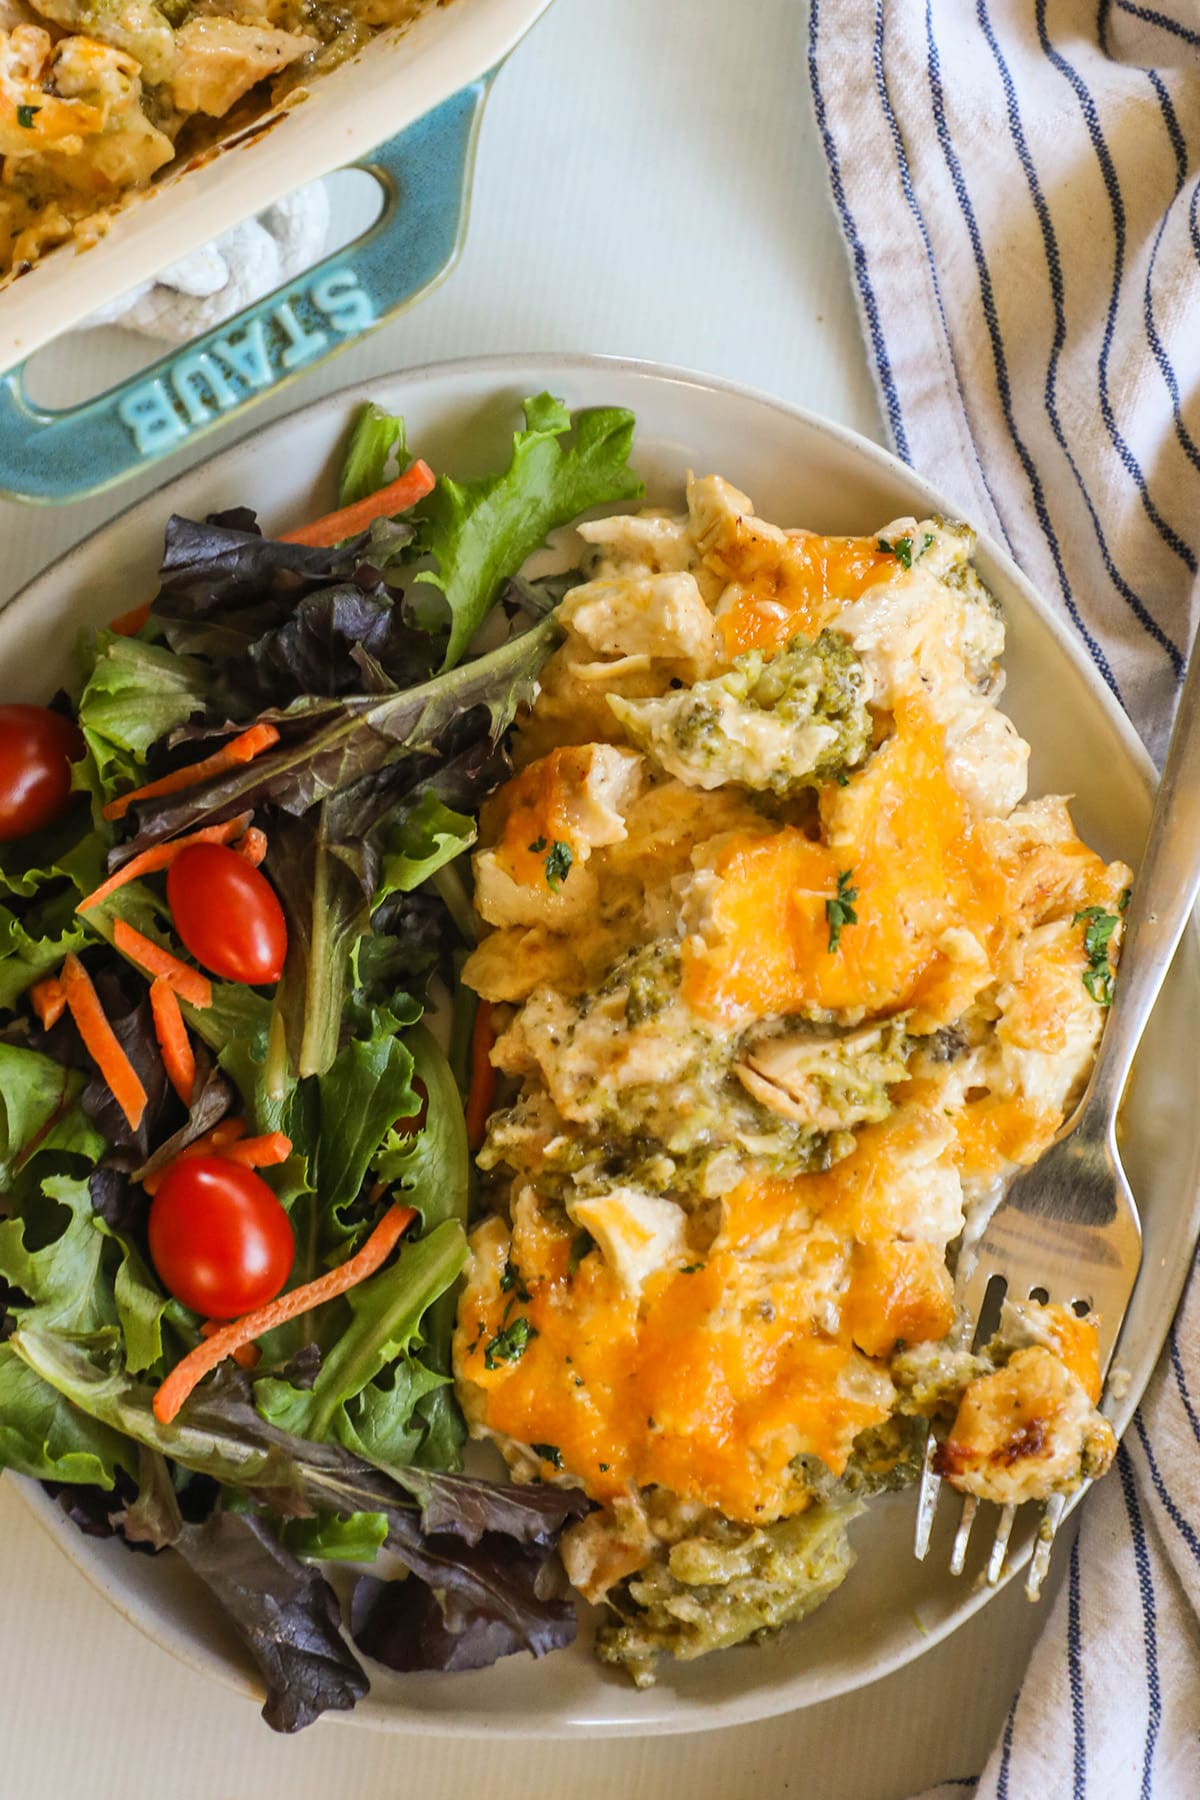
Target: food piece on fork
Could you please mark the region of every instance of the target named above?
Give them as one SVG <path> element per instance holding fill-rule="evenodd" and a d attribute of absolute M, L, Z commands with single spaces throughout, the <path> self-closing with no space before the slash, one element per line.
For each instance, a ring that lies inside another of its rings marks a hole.
<path fill-rule="evenodd" d="M 1005 1306 L 1001 1330 L 988 1352 L 1007 1357 L 1001 1366 L 972 1380 L 963 1392 L 952 1428 L 936 1454 L 936 1471 L 962 1492 L 1006 1506 L 1076 1491 L 1085 1481 L 1106 1473 L 1116 1452 L 1113 1426 L 1095 1409 L 1101 1387 L 1095 1318 L 1078 1318 L 1066 1308 L 1029 1302 Z"/>

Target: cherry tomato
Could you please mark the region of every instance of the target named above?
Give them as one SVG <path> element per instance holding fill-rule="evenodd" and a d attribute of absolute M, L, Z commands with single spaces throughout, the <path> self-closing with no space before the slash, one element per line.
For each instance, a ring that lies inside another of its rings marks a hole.
<path fill-rule="evenodd" d="M 286 1213 L 268 1184 L 251 1170 L 228 1159 L 215 1155 L 182 1159 L 169 1168 L 157 1190 L 149 1213 L 149 1244 L 154 1265 L 166 1289 L 184 1305 L 210 1319 L 235 1319 L 268 1303 L 281 1291 L 291 1273 L 295 1255 L 294 1235 Z"/>
<path fill-rule="evenodd" d="M 44 707 L 16 703 L 0 705 L 0 843 L 23 838 L 55 822 L 66 812 L 71 800 L 71 761 L 82 757 L 85 748 L 79 730 L 71 721 Z"/>
<path fill-rule="evenodd" d="M 276 981 L 282 974 L 287 952 L 287 927 L 279 900 L 266 878 L 237 853 L 222 845 L 196 844 L 183 851 L 168 870 L 167 897 L 176 928 L 184 944 L 207 970 L 224 979 L 254 985 Z"/>

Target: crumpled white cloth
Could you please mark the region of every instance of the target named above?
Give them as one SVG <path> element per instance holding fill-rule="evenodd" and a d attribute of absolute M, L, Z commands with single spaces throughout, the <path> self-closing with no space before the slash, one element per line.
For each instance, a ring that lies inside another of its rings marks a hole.
<path fill-rule="evenodd" d="M 950 493 L 966 516 L 993 531 L 1065 616 L 1157 756 L 1166 745 L 1181 668 L 1196 627 L 1194 581 L 1200 556 L 1200 5 L 1183 0 L 810 0 L 808 54 L 814 110 L 887 427 L 897 452 Z M 1195 1274 L 1168 1348 L 1112 1473 L 1087 1499 L 1069 1569 L 999 1741 L 983 1771 L 949 1770 L 939 1800 L 1197 1800 L 1200 1795 L 1200 1277 Z"/>
<path fill-rule="evenodd" d="M 326 188 L 316 181 L 281 200 L 258 216 L 242 222 L 222 237 L 180 259 L 149 282 L 131 290 L 96 311 L 85 322 L 83 329 L 114 324 L 167 343 L 186 344 L 311 266 L 325 250 L 331 213 Z"/>

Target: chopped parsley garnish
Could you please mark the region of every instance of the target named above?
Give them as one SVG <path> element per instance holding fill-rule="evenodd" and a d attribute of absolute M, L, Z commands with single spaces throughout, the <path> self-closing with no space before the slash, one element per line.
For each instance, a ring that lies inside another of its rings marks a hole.
<path fill-rule="evenodd" d="M 851 885 L 853 873 L 853 868 L 838 872 L 836 895 L 825 901 L 825 911 L 829 926 L 828 951 L 833 954 L 838 947 L 843 926 L 858 923 L 854 904 L 858 897 L 858 890 Z"/>
<path fill-rule="evenodd" d="M 17 121 L 19 126 L 26 129 L 32 129 L 34 118 L 41 109 L 40 107 L 28 104 L 21 104 L 16 107 Z"/>
<path fill-rule="evenodd" d="M 548 840 L 543 836 L 539 836 L 537 839 L 528 845 L 529 852 L 536 855 L 542 853 L 548 848 Z"/>
<path fill-rule="evenodd" d="M 598 1467 L 601 1472 L 607 1472 L 610 1465 L 604 1462 L 599 1462 Z"/>
<path fill-rule="evenodd" d="M 549 1443 L 532 1443 L 530 1447 L 539 1458 L 551 1464 L 556 1470 L 562 1470 L 564 1465 L 561 1452 L 557 1446 Z"/>
<path fill-rule="evenodd" d="M 545 860 L 545 870 L 547 884 L 553 892 L 558 893 L 568 876 L 574 860 L 573 852 L 567 843 L 556 840 L 551 846 Z"/>
<path fill-rule="evenodd" d="M 519 1317 L 506 1326 L 489 1341 L 484 1352 L 485 1369 L 492 1371 L 502 1364 L 518 1361 L 532 1340 L 539 1334 L 526 1317 Z"/>
<path fill-rule="evenodd" d="M 922 544 L 918 553 L 918 557 L 923 556 L 936 541 L 936 535 L 931 532 L 926 532 L 923 536 Z"/>
<path fill-rule="evenodd" d="M 572 1276 L 578 1269 L 584 1258 L 596 1248 L 595 1240 L 587 1229 L 581 1229 L 573 1240 L 568 1257 L 567 1268 L 568 1276 Z"/>
<path fill-rule="evenodd" d="M 1132 896 L 1132 889 L 1128 886 L 1122 890 L 1118 900 L 1118 911 L 1123 914 L 1127 909 Z"/>
<path fill-rule="evenodd" d="M 703 1270 L 706 1265 L 702 1262 L 699 1262 L 683 1266 L 680 1272 L 686 1275 L 689 1275 Z"/>
<path fill-rule="evenodd" d="M 507 1261 L 499 1282 L 500 1290 L 506 1293 L 515 1290 L 516 1299 L 522 1302 L 528 1302 L 531 1297 L 524 1283 L 519 1270 L 510 1257 Z"/>
<path fill-rule="evenodd" d="M 1110 913 L 1103 906 L 1093 905 L 1075 912 L 1071 924 L 1085 922 L 1084 948 L 1089 964 L 1082 976 L 1083 985 L 1093 1001 L 1104 1008 L 1112 1004 L 1114 973 L 1109 957 L 1109 943 L 1119 922 L 1119 913 Z"/>
<path fill-rule="evenodd" d="M 912 537 L 905 535 L 892 542 L 882 538 L 877 539 L 877 547 L 881 552 L 894 555 L 902 568 L 907 571 L 911 569 L 913 557 Z"/>

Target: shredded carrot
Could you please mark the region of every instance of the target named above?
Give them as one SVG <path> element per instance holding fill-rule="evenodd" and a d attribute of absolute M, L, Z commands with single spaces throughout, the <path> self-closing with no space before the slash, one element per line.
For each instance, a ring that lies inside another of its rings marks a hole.
<path fill-rule="evenodd" d="M 196 1068 L 195 1058 L 174 986 L 168 979 L 159 976 L 151 983 L 150 998 L 155 1033 L 168 1078 L 184 1106 L 190 1106 L 195 1082 Z"/>
<path fill-rule="evenodd" d="M 179 1162 L 200 1156 L 228 1154 L 229 1148 L 246 1134 L 245 1121 L 240 1119 L 225 1119 L 181 1150 L 171 1161 L 143 1179 L 142 1184 L 148 1194 L 155 1195 L 167 1173 Z"/>
<path fill-rule="evenodd" d="M 273 724 L 259 723 L 237 736 L 208 757 L 172 772 L 110 801 L 103 809 L 104 819 L 114 821 L 123 818 L 131 806 L 145 800 L 175 793 L 222 773 L 231 768 L 246 764 L 279 741 L 279 731 Z"/>
<path fill-rule="evenodd" d="M 333 546 L 363 531 L 377 518 L 394 516 L 410 508 L 432 491 L 437 479 L 425 461 L 416 459 L 405 473 L 393 482 L 347 507 L 326 515 L 299 529 L 282 535 L 278 541 L 317 547 Z"/>
<path fill-rule="evenodd" d="M 212 986 L 207 977 L 169 952 L 121 919 L 116 919 L 113 925 L 113 938 L 116 949 L 154 978 L 164 980 L 179 996 L 201 1011 L 212 1005 Z"/>
<path fill-rule="evenodd" d="M 108 629 L 116 635 L 125 636 L 136 636 L 149 620 L 152 608 L 152 602 L 145 602 L 110 621 Z"/>
<path fill-rule="evenodd" d="M 252 814 L 244 813 L 229 821 L 204 828 L 155 846 L 131 858 L 95 890 L 80 901 L 76 910 L 82 912 L 100 904 L 127 882 L 169 867 L 186 848 L 198 843 L 226 844 L 244 834 Z"/>
<path fill-rule="evenodd" d="M 496 1073 L 489 1057 L 494 1040 L 493 1013 L 492 1003 L 480 999 L 472 1027 L 469 1088 L 465 1115 L 468 1143 L 472 1152 L 478 1150 L 483 1143 L 495 1093 Z"/>
<path fill-rule="evenodd" d="M 236 853 L 242 857 L 253 867 L 259 867 L 267 854 L 268 843 L 265 833 L 255 827 L 250 827 L 233 847 Z"/>
<path fill-rule="evenodd" d="M 44 1030 L 48 1031 L 61 1017 L 66 1005 L 66 995 L 61 980 L 57 977 L 47 977 L 34 985 L 29 991 L 30 1002 Z"/>
<path fill-rule="evenodd" d="M 106 1017 L 91 980 L 79 959 L 72 954 L 65 959 L 61 978 L 67 1006 L 86 1049 L 107 1083 L 133 1131 L 141 1125 L 147 1101 L 145 1089 Z"/>
<path fill-rule="evenodd" d="M 224 1148 L 220 1153 L 228 1159 L 251 1169 L 278 1165 L 287 1160 L 292 1150 L 292 1140 L 280 1131 L 242 1139 Z"/>
<path fill-rule="evenodd" d="M 342 1294 L 378 1271 L 417 1214 L 411 1207 L 393 1206 L 378 1224 L 359 1252 L 335 1269 L 283 1295 L 263 1307 L 222 1328 L 183 1358 L 154 1394 L 153 1410 L 160 1423 L 170 1424 L 201 1380 L 226 1357 L 285 1323 Z"/>
<path fill-rule="evenodd" d="M 233 1359 L 241 1368 L 250 1369 L 256 1368 L 261 1360 L 262 1353 L 257 1344 L 249 1343 L 239 1347 L 232 1352 Z M 225 1326 L 219 1321 L 209 1321 L 200 1327 L 200 1335 L 202 1339 L 210 1339 Z"/>

